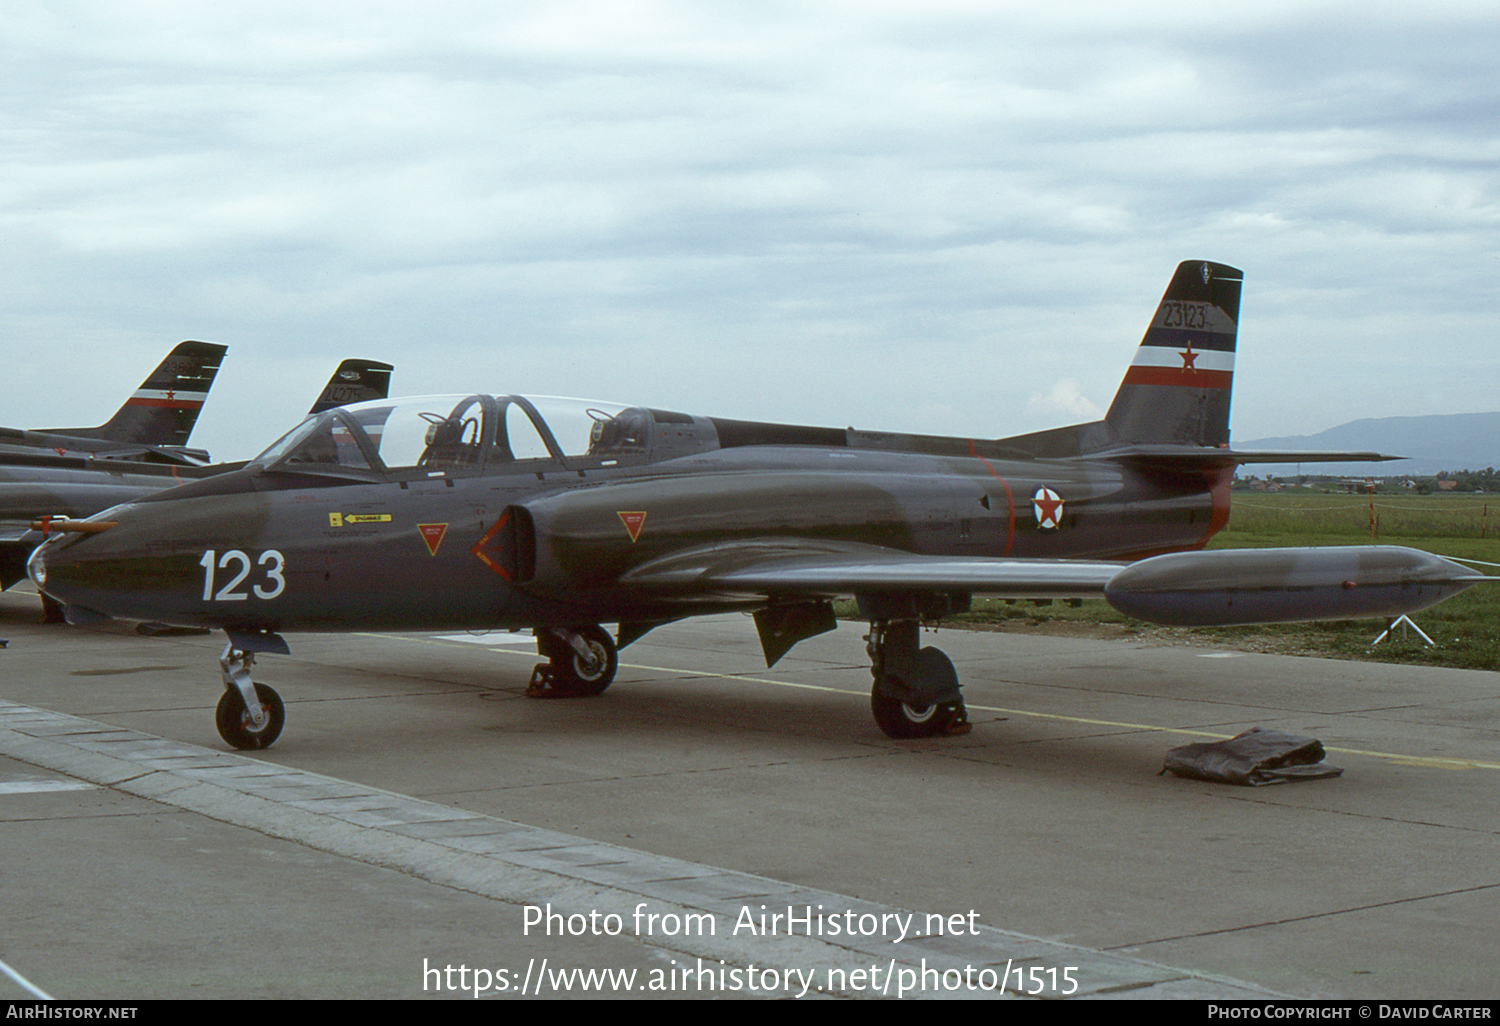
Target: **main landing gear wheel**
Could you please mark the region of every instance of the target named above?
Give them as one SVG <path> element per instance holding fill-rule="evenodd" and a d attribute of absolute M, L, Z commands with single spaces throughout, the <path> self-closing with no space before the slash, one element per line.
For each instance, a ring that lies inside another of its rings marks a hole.
<path fill-rule="evenodd" d="M 603 693 L 613 680 L 618 668 L 618 653 L 616 644 L 600 626 L 591 625 L 582 627 L 537 629 L 538 653 L 548 657 L 549 662 L 535 667 L 526 693 L 529 698 L 592 697 Z"/>
<path fill-rule="evenodd" d="M 872 688 L 871 697 L 872 714 L 878 727 L 891 739 L 905 739 L 959 735 L 968 733 L 971 729 L 963 700 L 918 706 L 907 703 L 883 693 L 879 683 Z"/>
<path fill-rule="evenodd" d="M 275 689 L 256 682 L 254 689 L 265 717 L 264 725 L 257 728 L 237 687 L 226 688 L 218 703 L 215 716 L 217 729 L 221 737 L 234 748 L 242 750 L 257 750 L 267 748 L 276 741 L 284 726 L 285 714 L 283 703 Z"/>
<path fill-rule="evenodd" d="M 870 633 L 866 638 L 874 682 L 871 693 L 871 707 L 874 720 L 883 733 L 894 739 L 926 738 L 967 734 L 971 729 L 954 665 L 940 649 L 920 646 L 920 624 L 916 619 L 872 620 Z"/>

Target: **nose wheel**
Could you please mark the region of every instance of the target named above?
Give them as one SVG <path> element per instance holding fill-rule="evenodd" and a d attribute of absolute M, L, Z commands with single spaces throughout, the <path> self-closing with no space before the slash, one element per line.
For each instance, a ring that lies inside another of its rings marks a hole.
<path fill-rule="evenodd" d="M 257 683 L 254 687 L 260 717 L 252 715 L 237 689 L 226 689 L 218 702 L 215 715 L 216 726 L 223 741 L 240 750 L 257 750 L 267 748 L 276 741 L 283 728 L 285 717 L 284 706 L 277 692 L 268 686 Z"/>
<path fill-rule="evenodd" d="M 278 739 L 285 722 L 284 705 L 278 693 L 267 685 L 256 683 L 251 679 L 251 669 L 255 661 L 255 652 L 235 647 L 232 640 L 220 657 L 221 675 L 225 689 L 216 708 L 215 718 L 217 730 L 224 741 L 238 750 L 258 750 L 267 748 Z M 286 645 L 278 638 L 282 651 Z"/>

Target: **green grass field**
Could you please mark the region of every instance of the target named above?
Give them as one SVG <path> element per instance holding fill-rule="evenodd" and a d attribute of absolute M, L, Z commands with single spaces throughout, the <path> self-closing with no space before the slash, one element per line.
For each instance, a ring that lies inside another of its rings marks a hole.
<path fill-rule="evenodd" d="M 1186 638 L 1203 644 L 1310 655 L 1490 670 L 1500 669 L 1500 584 L 1483 584 L 1411 617 L 1437 644 L 1429 649 L 1416 633 L 1397 631 L 1372 650 L 1370 644 L 1386 625 L 1377 619 L 1233 628 L 1165 629 L 1123 617 L 1101 600 L 1089 600 L 1076 609 L 1063 604 L 1039 607 L 1028 604 L 976 599 L 973 611 L 960 619 L 981 623 L 1077 621 L 1116 624 L 1141 635 Z M 1373 516 L 1377 519 L 1377 537 L 1371 538 L 1372 507 L 1367 496 L 1299 492 L 1233 494 L 1229 528 L 1215 537 L 1208 548 L 1298 547 L 1320 545 L 1390 544 L 1407 546 L 1445 556 L 1500 563 L 1500 501 L 1482 496 L 1374 496 Z M 1481 567 L 1481 571 L 1500 576 L 1500 566 Z"/>

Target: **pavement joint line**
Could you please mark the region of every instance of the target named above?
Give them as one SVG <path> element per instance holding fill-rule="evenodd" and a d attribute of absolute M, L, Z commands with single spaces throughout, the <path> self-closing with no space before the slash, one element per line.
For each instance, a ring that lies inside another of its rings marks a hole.
<path fill-rule="evenodd" d="M 1073 723 L 1088 726 L 1226 740 L 1236 735 L 1199 729 L 1114 721 L 1052 713 L 965 703 L 970 711 L 998 713 L 1013 716 Z M 1325 752 L 1383 759 L 1400 765 L 1459 770 L 1469 769 L 1500 770 L 1500 763 L 1478 760 L 1425 756 L 1341 747 L 1325 747 Z M 622 663 L 619 668 L 702 678 L 716 678 L 734 681 L 865 697 L 865 692 L 814 684 L 737 674 Z M 400 635 L 366 634 L 366 636 L 432 643 L 447 640 L 443 638 L 417 638 Z M 533 659 L 537 658 L 534 653 L 507 653 L 524 654 Z"/>
<path fill-rule="evenodd" d="M 441 885 L 515 904 L 547 905 L 562 914 L 617 913 L 625 923 L 647 897 L 652 913 L 683 916 L 709 914 L 729 929 L 751 902 L 768 901 L 776 909 L 821 905 L 824 914 L 915 913 L 914 924 L 924 915 L 847 896 L 488 817 L 310 772 L 271 766 L 243 755 L 208 750 L 132 731 L 110 731 L 139 740 L 138 752 L 164 742 L 212 762 L 212 780 L 160 767 L 141 776 L 128 747 L 61 739 L 100 726 L 92 721 L 0 700 L 0 755 L 325 852 L 389 868 Z M 939 938 L 908 936 L 905 950 L 881 935 L 828 937 L 802 934 L 772 936 L 639 936 L 642 942 L 712 962 L 812 970 L 827 980 L 826 969 L 849 970 L 871 963 L 937 971 L 1009 967 L 1019 951 L 1031 952 L 1026 964 L 1077 965 L 1078 998 L 1128 990 L 1140 997 L 1259 1000 L 1283 996 L 1249 983 L 980 925 L 956 955 L 924 942 Z M 270 774 L 297 780 L 299 787 L 359 791 L 380 802 L 378 824 L 362 826 L 349 815 L 308 809 L 308 800 L 293 802 L 266 796 L 257 778 Z M 494 835 L 411 836 L 402 829 L 476 818 L 490 821 Z M 948 991 L 924 991 L 916 996 L 944 996 Z M 1018 997 L 1012 985 L 1002 996 Z"/>

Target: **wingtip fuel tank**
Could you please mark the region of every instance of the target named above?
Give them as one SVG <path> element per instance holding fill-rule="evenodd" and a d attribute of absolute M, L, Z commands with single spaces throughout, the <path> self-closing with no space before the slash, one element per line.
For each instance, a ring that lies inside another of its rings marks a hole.
<path fill-rule="evenodd" d="M 1392 618 L 1425 609 L 1483 580 L 1486 576 L 1440 556 L 1396 545 L 1203 551 L 1168 554 L 1139 561 L 1117 572 L 1105 588 L 1105 598 L 1114 608 L 1130 617 L 1171 626 L 1221 626 L 1376 617 Z"/>

